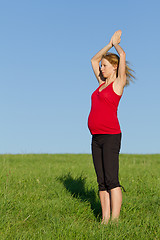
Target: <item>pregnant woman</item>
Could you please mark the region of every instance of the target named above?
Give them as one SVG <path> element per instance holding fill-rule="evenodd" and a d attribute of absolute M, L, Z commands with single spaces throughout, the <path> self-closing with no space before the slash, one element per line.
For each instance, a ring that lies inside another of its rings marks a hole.
<path fill-rule="evenodd" d="M 102 210 L 102 223 L 107 224 L 110 218 L 112 211 L 112 216 L 111 220 L 117 220 L 119 216 L 122 202 L 122 194 L 118 177 L 119 167 L 119 155 L 121 143 L 121 131 L 117 115 L 117 110 L 124 88 L 134 77 L 131 70 L 126 63 L 126 55 L 120 45 L 122 31 L 118 29 L 113 35 L 108 45 L 98 52 L 91 60 L 92 67 L 95 75 L 99 83 L 99 87 L 93 92 L 91 99 L 92 100 L 91 109 L 88 120 L 88 126 L 92 136 L 92 155 L 99 188 L 99 193 Z M 113 46 L 119 55 L 108 52 Z M 101 67 L 99 64 L 101 61 Z"/>

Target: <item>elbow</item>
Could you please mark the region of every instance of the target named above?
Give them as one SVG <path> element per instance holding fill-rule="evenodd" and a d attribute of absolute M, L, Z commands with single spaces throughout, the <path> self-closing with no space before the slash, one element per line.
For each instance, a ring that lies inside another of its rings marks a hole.
<path fill-rule="evenodd" d="M 94 56 L 93 58 L 92 56 L 91 63 L 95 62 Z"/>
<path fill-rule="evenodd" d="M 93 67 L 94 62 L 93 58 L 92 60 L 91 58 L 91 64 Z"/>
<path fill-rule="evenodd" d="M 96 64 L 97 62 L 94 58 L 94 56 L 91 60 L 91 62 L 92 66 Z"/>
<path fill-rule="evenodd" d="M 99 65 L 100 59 L 97 59 L 93 57 L 91 60 L 92 67 L 94 64 L 94 66 L 97 65 L 95 66 Z"/>

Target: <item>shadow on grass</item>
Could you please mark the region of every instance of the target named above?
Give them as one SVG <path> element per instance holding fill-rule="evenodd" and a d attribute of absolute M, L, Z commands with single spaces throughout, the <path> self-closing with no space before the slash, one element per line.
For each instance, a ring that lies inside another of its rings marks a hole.
<path fill-rule="evenodd" d="M 91 208 L 94 214 L 98 221 L 101 217 L 101 208 L 100 201 L 98 201 L 96 195 L 98 194 L 93 190 L 86 190 L 85 187 L 85 178 L 81 176 L 75 179 L 72 177 L 70 173 L 64 176 L 64 174 L 62 177 L 58 177 L 58 181 L 59 180 L 63 183 L 65 187 L 71 194 L 74 198 L 77 198 L 83 201 L 86 201 L 90 203 L 91 204 Z"/>

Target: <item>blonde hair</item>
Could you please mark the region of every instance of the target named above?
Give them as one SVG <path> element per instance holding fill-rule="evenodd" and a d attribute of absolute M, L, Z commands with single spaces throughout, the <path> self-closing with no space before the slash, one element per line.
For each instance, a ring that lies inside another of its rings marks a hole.
<path fill-rule="evenodd" d="M 116 74 L 118 78 L 118 69 L 120 57 L 116 54 L 107 52 L 104 56 L 103 54 L 101 61 L 103 58 L 107 60 L 113 65 L 117 65 L 117 70 Z M 129 62 L 127 60 L 126 63 L 126 84 L 125 86 L 129 85 L 132 80 L 132 83 L 134 78 L 135 80 L 135 76 L 133 74 L 134 70 L 133 70 L 128 66 Z"/>

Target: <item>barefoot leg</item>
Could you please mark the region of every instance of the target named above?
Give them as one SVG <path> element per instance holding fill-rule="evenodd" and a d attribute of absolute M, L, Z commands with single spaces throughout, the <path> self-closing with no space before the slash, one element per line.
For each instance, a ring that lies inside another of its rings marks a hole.
<path fill-rule="evenodd" d="M 120 211 L 122 203 L 122 195 L 121 188 L 119 187 L 115 187 L 117 188 L 111 189 L 111 200 L 112 216 L 112 220 L 118 220 L 119 214 L 120 216 Z"/>
<path fill-rule="evenodd" d="M 103 223 L 107 224 L 110 218 L 110 196 L 108 192 L 106 191 L 99 191 L 100 201 L 101 201 L 102 213 L 102 223 Z"/>

